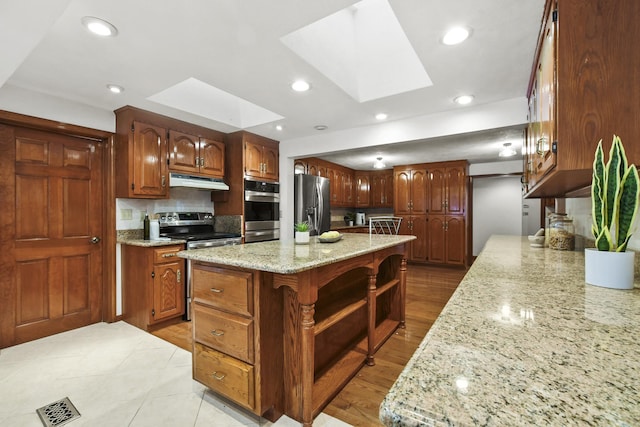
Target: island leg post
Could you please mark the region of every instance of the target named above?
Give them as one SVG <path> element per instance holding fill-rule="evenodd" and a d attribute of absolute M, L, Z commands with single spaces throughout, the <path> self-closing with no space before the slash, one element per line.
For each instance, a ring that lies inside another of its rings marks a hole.
<path fill-rule="evenodd" d="M 368 366 L 374 366 L 375 364 L 374 356 L 376 343 L 376 288 L 377 274 L 368 274 L 367 311 L 368 309 L 368 352 L 366 362 Z"/>

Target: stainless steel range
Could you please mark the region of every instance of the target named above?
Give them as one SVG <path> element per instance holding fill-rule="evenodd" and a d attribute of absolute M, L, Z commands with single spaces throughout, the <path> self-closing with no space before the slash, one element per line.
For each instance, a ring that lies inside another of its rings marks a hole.
<path fill-rule="evenodd" d="M 241 234 L 235 233 L 215 232 L 215 220 L 213 214 L 205 212 L 160 212 L 156 214 L 159 219 L 160 237 L 169 238 L 173 240 L 186 240 L 186 249 L 189 250 L 230 245 L 242 244 Z M 190 275 L 191 267 L 191 261 L 187 259 L 187 265 L 185 277 L 185 320 L 191 320 L 191 279 Z"/>

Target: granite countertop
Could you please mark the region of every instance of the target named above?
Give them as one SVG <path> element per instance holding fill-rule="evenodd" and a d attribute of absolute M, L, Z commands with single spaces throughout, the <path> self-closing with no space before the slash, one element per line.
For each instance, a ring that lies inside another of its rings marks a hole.
<path fill-rule="evenodd" d="M 165 246 L 174 245 L 178 245 L 186 243 L 186 240 L 155 240 L 133 239 L 118 239 L 117 243 L 129 245 L 133 246 L 152 247 Z"/>
<path fill-rule="evenodd" d="M 388 426 L 446 425 L 450 426 L 493 425 L 497 426 L 542 425 L 558 426 L 577 425 L 640 425 L 640 291 L 637 277 L 634 290 L 621 291 L 586 285 L 584 281 L 584 253 L 531 248 L 525 238 L 513 236 L 492 236 L 483 250 L 387 395 L 380 408 L 380 420 Z"/>
<path fill-rule="evenodd" d="M 178 256 L 189 259 L 256 270 L 285 274 L 292 274 L 373 252 L 413 240 L 416 236 L 384 235 L 376 235 L 349 233 L 344 233 L 342 240 L 332 243 L 319 243 L 317 236 L 311 236 L 309 245 L 296 245 L 294 241 L 271 241 L 193 250 L 178 252 Z"/>

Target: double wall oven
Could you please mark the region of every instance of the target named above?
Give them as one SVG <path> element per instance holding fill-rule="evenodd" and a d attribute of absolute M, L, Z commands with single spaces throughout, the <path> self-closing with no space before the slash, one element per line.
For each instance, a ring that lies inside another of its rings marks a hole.
<path fill-rule="evenodd" d="M 279 206 L 280 202 L 280 187 L 279 183 L 244 178 L 244 227 L 245 233 L 244 238 L 246 243 L 273 240 L 278 240 L 280 236 Z"/>
<path fill-rule="evenodd" d="M 204 248 L 239 244 L 242 242 L 241 235 L 237 233 L 216 232 L 214 227 L 215 221 L 212 213 L 202 212 L 161 212 L 156 214 L 159 219 L 160 233 L 160 237 L 169 238 L 173 240 L 186 240 L 186 250 L 199 249 Z M 184 319 L 191 320 L 191 279 L 190 275 L 191 267 L 191 261 L 187 259 L 187 265 L 185 277 L 185 314 Z"/>

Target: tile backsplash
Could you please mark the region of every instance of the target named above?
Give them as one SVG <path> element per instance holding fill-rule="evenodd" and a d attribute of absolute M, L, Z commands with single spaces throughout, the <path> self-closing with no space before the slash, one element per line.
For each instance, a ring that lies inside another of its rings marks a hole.
<path fill-rule="evenodd" d="M 593 240 L 593 236 L 591 232 L 592 217 L 591 208 L 592 210 L 591 198 L 588 197 L 584 198 L 565 199 L 566 213 L 573 218 L 574 225 L 576 234 L 581 236 L 588 240 Z M 637 217 L 640 213 L 636 216 L 635 229 L 635 234 L 631 237 L 628 248 L 637 252 L 640 251 L 640 234 L 638 233 L 640 218 Z"/>
<path fill-rule="evenodd" d="M 149 213 L 150 217 L 157 212 L 166 212 L 175 211 L 184 212 L 188 211 L 209 212 L 214 211 L 214 205 L 211 200 L 210 191 L 205 191 L 188 188 L 177 187 L 170 189 L 170 199 L 116 199 L 116 230 L 135 230 L 144 228 L 142 223 L 145 213 Z"/>

